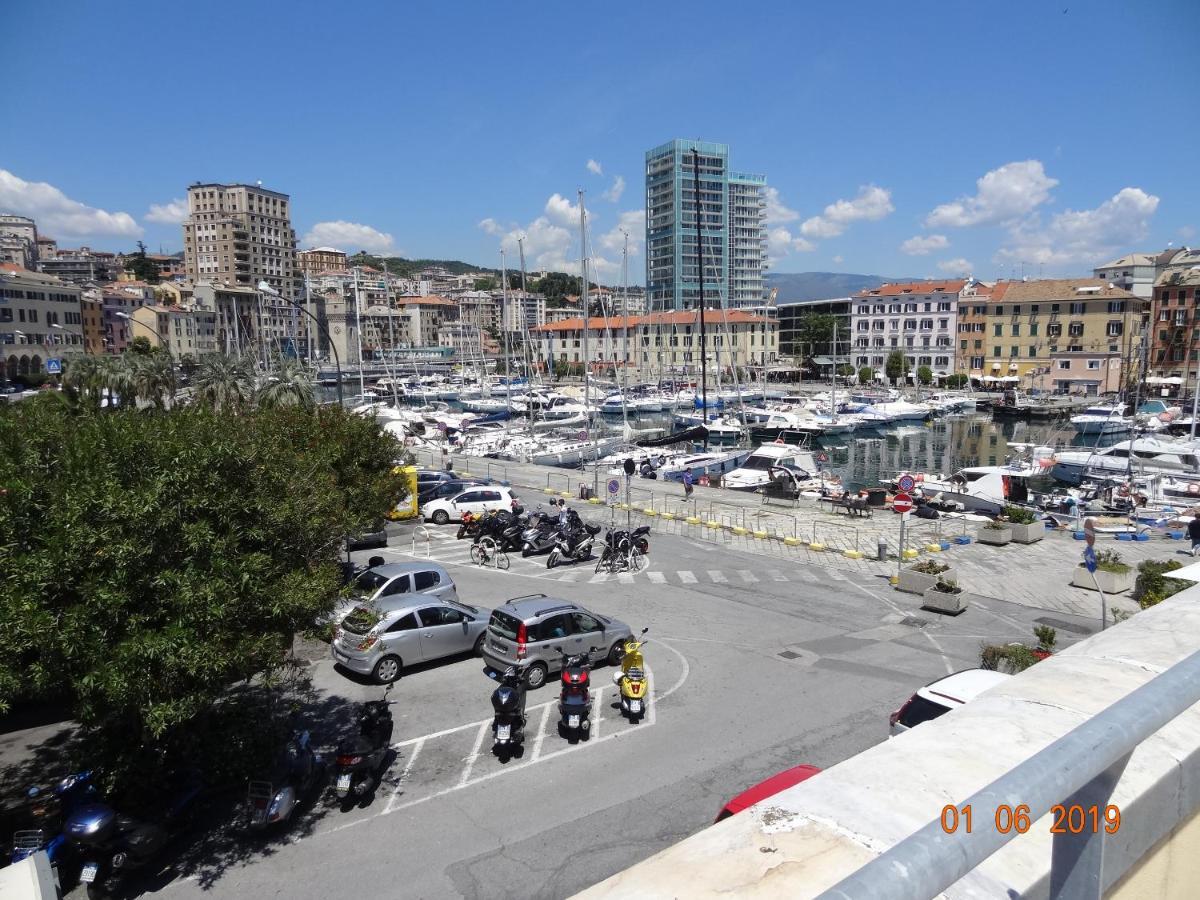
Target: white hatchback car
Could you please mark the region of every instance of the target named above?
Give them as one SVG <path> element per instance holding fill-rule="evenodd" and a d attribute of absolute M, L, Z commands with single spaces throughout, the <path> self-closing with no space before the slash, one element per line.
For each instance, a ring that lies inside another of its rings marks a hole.
<path fill-rule="evenodd" d="M 434 500 L 424 505 L 421 510 L 424 519 L 439 525 L 443 525 L 453 520 L 461 520 L 464 513 L 480 514 L 485 512 L 511 509 L 516 497 L 509 488 L 495 485 L 469 487 L 456 496 Z"/>
<path fill-rule="evenodd" d="M 978 668 L 973 668 L 960 671 L 934 681 L 920 688 L 896 711 L 889 716 L 890 736 L 895 736 L 922 723 L 939 717 L 968 702 L 990 688 L 1004 682 L 1012 676 L 997 671 Z"/>

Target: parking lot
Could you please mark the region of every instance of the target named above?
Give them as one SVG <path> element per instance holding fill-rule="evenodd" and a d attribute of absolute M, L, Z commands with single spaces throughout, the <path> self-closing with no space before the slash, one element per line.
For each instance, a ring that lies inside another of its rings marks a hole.
<path fill-rule="evenodd" d="M 598 667 L 594 678 L 592 739 L 570 744 L 556 730 L 557 681 L 529 694 L 529 738 L 524 755 L 504 762 L 491 753 L 490 694 L 495 686 L 478 658 L 463 656 L 407 669 L 393 690 L 396 756 L 371 803 L 343 814 L 328 799 L 317 803 L 285 841 L 252 848 L 216 868 L 200 859 L 164 889 L 176 896 L 239 897 L 285 891 L 300 898 L 330 896 L 347 885 L 377 884 L 384 894 L 409 897 L 563 897 L 707 826 L 729 797 L 776 772 L 802 762 L 827 767 L 887 737 L 887 717 L 917 686 L 953 670 L 977 665 L 980 641 L 1027 640 L 1039 611 L 1001 603 L 981 604 L 959 618 L 943 619 L 917 608 L 918 599 L 891 591 L 884 579 L 828 567 L 806 566 L 675 535 L 653 535 L 649 567 L 639 574 L 595 575 L 594 562 L 546 570 L 544 558 L 512 556 L 509 571 L 484 570 L 468 561 L 469 542 L 454 540 L 455 526 L 428 529 L 428 542 L 412 523 L 390 527 L 389 548 L 355 553 L 359 561 L 378 554 L 391 561 L 432 558 L 448 569 L 464 602 L 491 608 L 514 596 L 543 591 L 650 631 L 645 652 L 652 688 L 649 716 L 633 726 L 612 705 L 616 697 L 609 666 Z M 310 668 L 317 693 L 342 705 L 379 696 L 383 688 L 335 668 L 324 645 L 313 645 Z M 336 740 L 313 723 L 320 741 Z M 1076 636 L 1063 630 L 1062 644 Z"/>

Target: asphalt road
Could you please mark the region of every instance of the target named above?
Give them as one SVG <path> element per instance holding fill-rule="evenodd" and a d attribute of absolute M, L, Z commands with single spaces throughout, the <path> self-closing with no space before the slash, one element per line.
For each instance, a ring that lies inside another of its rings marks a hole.
<path fill-rule="evenodd" d="M 529 695 L 530 723 L 537 735 L 522 758 L 502 763 L 490 753 L 490 681 L 474 657 L 424 666 L 405 674 L 393 691 L 397 756 L 371 805 L 344 814 L 328 800 L 319 801 L 286 839 L 199 854 L 173 880 L 153 887 L 174 898 L 362 896 L 517 898 L 567 896 L 707 826 L 728 797 L 780 770 L 802 762 L 827 767 L 886 738 L 888 716 L 917 686 L 948 672 L 977 664 L 981 641 L 1031 640 L 1036 610 L 994 602 L 951 619 L 918 610 L 918 598 L 896 593 L 881 579 L 752 554 L 674 536 L 654 535 L 648 570 L 635 576 L 594 576 L 592 564 L 547 571 L 543 559 L 513 557 L 510 571 L 481 570 L 467 561 L 468 543 L 455 541 L 451 525 L 417 547 L 449 567 L 463 601 L 488 607 L 533 591 L 559 595 L 651 631 L 645 652 L 654 694 L 647 721 L 631 726 L 609 705 L 615 698 L 609 668 L 598 669 L 594 684 L 601 688 L 592 740 L 570 745 L 553 728 L 554 683 Z M 323 653 L 311 669 L 331 715 L 346 722 L 347 702 L 378 696 L 381 688 L 341 673 Z M 412 525 L 394 530 L 390 549 L 355 555 L 410 558 Z M 1079 637 L 1060 628 L 1062 645 Z"/>

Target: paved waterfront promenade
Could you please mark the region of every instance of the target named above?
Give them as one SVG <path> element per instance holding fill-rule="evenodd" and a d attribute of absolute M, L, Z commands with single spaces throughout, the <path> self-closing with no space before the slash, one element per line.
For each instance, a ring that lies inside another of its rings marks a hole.
<path fill-rule="evenodd" d="M 580 500 L 580 487 L 597 488 L 603 498 L 610 475 L 451 455 L 449 459 L 457 472 L 507 482 L 518 488 L 527 506 L 564 496 L 585 516 L 598 521 L 630 517 L 635 524 L 649 524 L 655 532 L 676 534 L 698 541 L 717 542 L 727 548 L 804 565 L 832 567 L 885 578 L 896 575 L 900 548 L 900 517 L 887 509 L 876 509 L 870 518 L 853 518 L 804 497 L 796 503 L 763 503 L 760 495 L 696 486 L 691 502 L 685 499 L 682 484 L 634 478 L 629 511 L 625 509 L 623 477 L 615 508 Z M 975 541 L 982 522 L 953 516 L 930 521 L 908 517 L 904 550 L 909 557 L 937 556 L 953 564 L 960 584 L 970 593 L 1035 608 L 1093 618 L 1099 623 L 1101 605 L 1098 593 L 1069 585 L 1084 544 L 1067 532 L 1048 530 L 1044 540 L 1031 545 L 986 546 Z M 1147 542 L 1117 541 L 1113 536 L 1099 535 L 1097 547 L 1118 551 L 1132 566 L 1146 559 L 1189 559 L 1187 542 L 1153 533 Z M 1108 598 L 1108 610 L 1138 611 L 1128 594 Z M 417 463 L 444 469 L 447 457 L 418 450 Z M 877 559 L 880 542 L 887 546 L 887 561 Z"/>

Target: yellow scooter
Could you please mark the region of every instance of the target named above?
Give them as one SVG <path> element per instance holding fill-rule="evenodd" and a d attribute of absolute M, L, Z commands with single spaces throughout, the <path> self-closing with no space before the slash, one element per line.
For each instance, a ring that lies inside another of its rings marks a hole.
<path fill-rule="evenodd" d="M 641 650 L 643 643 L 642 637 L 647 633 L 648 628 L 644 628 L 637 639 L 630 639 L 625 642 L 621 670 L 613 674 L 614 683 L 619 687 L 621 695 L 621 712 L 635 725 L 645 714 L 648 707 L 649 691 L 649 681 L 645 670 L 643 656 Z"/>

